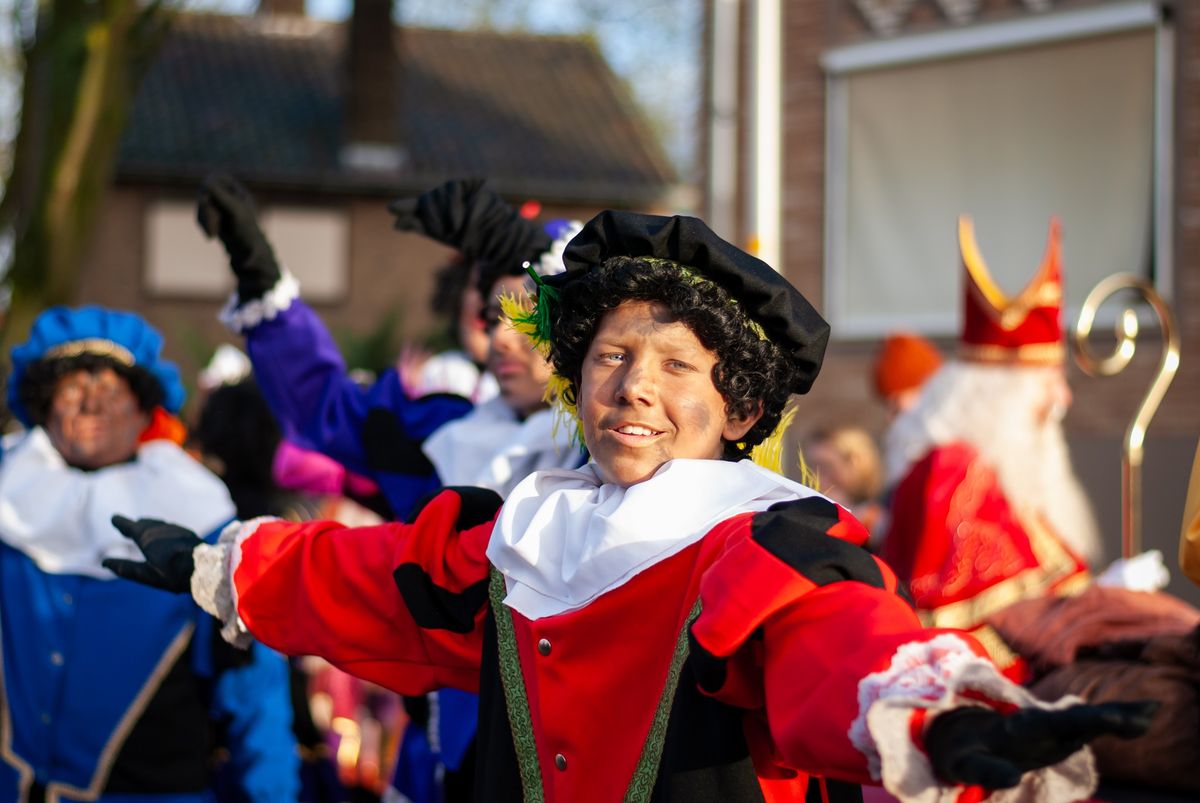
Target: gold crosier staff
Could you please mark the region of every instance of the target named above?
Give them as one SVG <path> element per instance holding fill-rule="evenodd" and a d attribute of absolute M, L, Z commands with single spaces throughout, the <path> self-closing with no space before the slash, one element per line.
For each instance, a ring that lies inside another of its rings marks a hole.
<path fill-rule="evenodd" d="M 1118 342 L 1112 354 L 1099 360 L 1092 355 L 1087 342 L 1099 307 L 1112 296 L 1126 290 L 1138 293 L 1155 313 L 1163 334 L 1163 349 L 1157 373 L 1126 431 L 1122 459 L 1122 555 L 1127 559 L 1141 552 L 1141 473 L 1145 432 L 1178 368 L 1180 352 L 1179 338 L 1173 314 L 1166 303 L 1149 282 L 1133 274 L 1121 273 L 1107 277 L 1094 287 L 1085 300 L 1073 332 L 1072 349 L 1076 363 L 1090 376 L 1112 376 L 1121 372 L 1134 356 L 1139 328 L 1137 313 L 1131 306 L 1125 307 L 1115 325 L 1115 334 Z"/>

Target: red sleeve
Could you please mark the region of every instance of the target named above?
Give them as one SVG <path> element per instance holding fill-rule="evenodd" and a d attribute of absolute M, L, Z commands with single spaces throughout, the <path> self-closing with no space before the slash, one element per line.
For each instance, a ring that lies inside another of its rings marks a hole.
<path fill-rule="evenodd" d="M 277 520 L 259 524 L 240 541 L 233 572 L 238 615 L 256 638 L 283 653 L 319 655 L 345 671 L 404 694 L 417 694 L 443 687 L 477 690 L 488 570 L 485 552 L 497 503 L 486 512 L 468 492 L 446 491 L 438 495 L 411 524 L 391 524 L 353 529 L 331 522 L 292 523 Z"/>
<path fill-rule="evenodd" d="M 702 582 L 702 612 L 691 630 L 703 691 L 733 705 L 758 706 L 767 723 L 772 754 L 768 761 L 813 774 L 860 783 L 872 783 L 871 749 L 863 720 L 862 681 L 873 673 L 889 671 L 900 646 L 931 641 L 946 631 L 924 629 L 909 604 L 900 595 L 896 575 L 882 562 L 849 541 L 855 533 L 849 513 L 825 500 L 804 502 L 789 511 L 771 511 L 747 520 L 749 532 L 709 569 Z M 963 651 L 984 655 L 982 648 L 968 636 L 962 635 Z M 757 679 L 752 676 L 750 664 L 756 664 Z"/>

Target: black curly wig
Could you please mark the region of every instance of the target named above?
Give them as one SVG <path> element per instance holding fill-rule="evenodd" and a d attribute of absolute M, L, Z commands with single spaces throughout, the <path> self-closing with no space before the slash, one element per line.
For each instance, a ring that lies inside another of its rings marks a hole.
<path fill-rule="evenodd" d="M 61 378 L 78 371 L 97 373 L 109 368 L 128 383 L 141 411 L 147 413 L 163 403 L 165 396 L 162 386 L 149 372 L 137 366 L 127 366 L 106 355 L 84 353 L 76 356 L 38 360 L 29 364 L 17 390 L 20 401 L 29 415 L 31 424 L 36 427 L 44 425 L 48 417 L 57 385 Z"/>
<path fill-rule="evenodd" d="M 282 437 L 278 425 L 254 379 L 249 378 L 237 383 L 224 385 L 213 390 L 206 400 L 191 435 L 204 453 L 218 458 L 224 466 L 221 476 L 231 488 L 273 489 L 275 485 L 272 473 L 273 459 Z"/>
<path fill-rule="evenodd" d="M 554 308 L 552 323 L 554 335 L 549 354 L 556 372 L 569 382 L 563 392 L 567 403 L 575 406 L 586 353 L 604 314 L 630 300 L 660 303 L 668 310 L 671 320 L 687 325 L 704 347 L 716 353 L 717 361 L 712 373 L 712 382 L 725 401 L 727 415 L 750 416 L 762 405 L 762 416 L 739 443 L 725 442 L 723 459 L 736 460 L 747 457 L 750 451 L 774 431 L 789 400 L 795 369 L 782 350 L 762 333 L 762 328 L 753 322 L 727 291 L 681 264 L 668 260 L 649 257 L 616 256 L 561 289 L 559 301 Z"/>
<path fill-rule="evenodd" d="M 467 291 L 473 277 L 478 275 L 480 269 L 479 264 L 460 255 L 445 264 L 436 271 L 434 279 L 434 291 L 430 299 L 429 308 L 434 315 L 446 322 L 444 337 L 455 348 L 461 347 L 458 326 L 463 294 Z"/>

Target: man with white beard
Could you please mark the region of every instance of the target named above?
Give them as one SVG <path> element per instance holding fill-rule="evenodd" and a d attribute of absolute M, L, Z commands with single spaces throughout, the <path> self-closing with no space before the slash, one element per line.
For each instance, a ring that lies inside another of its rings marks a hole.
<path fill-rule="evenodd" d="M 963 328 L 958 357 L 945 365 L 927 383 L 916 406 L 896 419 L 886 439 L 888 478 L 894 488 L 889 531 L 882 549 L 883 557 L 909 585 L 918 610 L 927 625 L 967 629 L 985 644 L 997 664 L 1015 679 L 1022 679 L 1024 665 L 985 623 L 986 617 L 1014 601 L 1044 594 L 1071 594 L 1082 590 L 1090 580 L 1089 570 L 1102 558 L 1097 526 L 1087 498 L 1072 469 L 1061 423 L 1072 397 L 1065 379 L 1061 324 L 1062 289 L 1057 221 L 1052 221 L 1048 246 L 1039 271 L 1021 293 L 1009 299 L 993 281 L 975 243 L 971 220 L 959 219 L 959 241 L 966 280 Z"/>

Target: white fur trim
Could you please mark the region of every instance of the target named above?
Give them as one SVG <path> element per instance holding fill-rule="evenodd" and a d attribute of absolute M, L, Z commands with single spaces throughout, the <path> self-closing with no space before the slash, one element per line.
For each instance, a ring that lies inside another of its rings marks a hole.
<path fill-rule="evenodd" d="M 1162 552 L 1155 548 L 1129 558 L 1117 559 L 1094 579 L 1097 586 L 1123 588 L 1133 591 L 1152 592 L 1164 589 L 1170 582 L 1170 573 L 1165 564 Z"/>
<path fill-rule="evenodd" d="M 990 662 L 975 655 L 961 638 L 945 633 L 927 642 L 911 642 L 898 648 L 888 669 L 868 676 L 859 683 L 859 714 L 848 733 L 854 746 L 867 756 L 872 778 L 881 779 L 886 790 L 906 803 L 953 803 L 961 790 L 941 784 L 935 776 L 927 756 L 914 744 L 909 735 L 909 724 L 914 710 L 924 708 L 931 716 L 962 705 L 984 706 L 980 701 L 960 696 L 968 690 L 987 699 L 1024 708 L 1061 709 L 1081 701 L 1072 695 L 1051 703 L 1038 700 L 1025 689 L 1004 678 Z M 1031 803 L 1035 801 L 1066 801 L 1086 799 L 1096 788 L 1097 776 L 1091 751 L 1085 747 L 1058 764 L 1025 774 L 1020 785 L 1012 789 L 994 791 L 988 800 L 995 803 Z"/>
<path fill-rule="evenodd" d="M 265 321 L 273 320 L 277 315 L 287 309 L 300 295 L 298 282 L 290 273 L 285 270 L 275 285 L 261 298 L 242 303 L 235 290 L 217 317 L 225 326 L 235 333 L 241 334 Z"/>
<path fill-rule="evenodd" d="M 202 544 L 193 550 L 194 568 L 191 580 L 191 592 L 199 607 L 222 622 L 221 635 L 226 641 L 240 648 L 247 648 L 254 638 L 237 612 L 237 592 L 232 578 L 241 560 L 241 544 L 256 531 L 262 523 L 277 520 L 271 517 L 261 517 L 244 522 L 234 521 L 223 529 L 216 545 Z"/>

